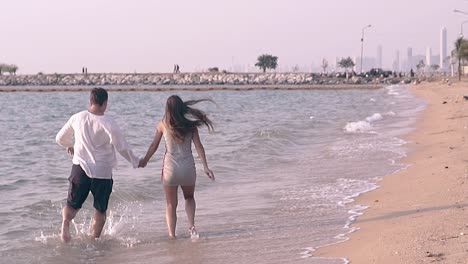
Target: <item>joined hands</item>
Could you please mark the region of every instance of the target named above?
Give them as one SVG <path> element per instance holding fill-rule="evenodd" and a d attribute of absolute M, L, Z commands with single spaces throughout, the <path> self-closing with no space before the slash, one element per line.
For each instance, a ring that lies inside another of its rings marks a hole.
<path fill-rule="evenodd" d="M 146 166 L 148 162 L 146 161 L 144 160 L 146 159 L 140 159 L 138 166 L 138 168 L 142 168 L 146 167 Z"/>

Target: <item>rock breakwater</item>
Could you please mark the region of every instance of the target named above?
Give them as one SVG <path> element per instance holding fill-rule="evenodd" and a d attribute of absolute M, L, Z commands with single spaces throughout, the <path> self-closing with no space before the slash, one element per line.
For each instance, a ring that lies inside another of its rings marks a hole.
<path fill-rule="evenodd" d="M 362 84 L 376 85 L 381 84 L 383 85 L 413 82 L 410 78 L 386 77 L 363 77 L 355 76 L 348 79 L 340 76 L 323 75 L 310 73 L 201 73 L 156 74 L 155 73 L 143 74 L 120 74 L 105 73 L 101 74 L 47 74 L 25 75 L 4 75 L 0 76 L 0 86 L 139 86 L 137 85 L 158 86 L 211 85 L 287 85 L 331 85 Z"/>

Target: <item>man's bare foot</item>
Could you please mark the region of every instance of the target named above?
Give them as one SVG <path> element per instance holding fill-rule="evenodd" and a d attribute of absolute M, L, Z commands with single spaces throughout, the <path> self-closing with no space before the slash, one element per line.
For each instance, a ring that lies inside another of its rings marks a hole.
<path fill-rule="evenodd" d="M 71 238 L 69 227 L 69 221 L 65 220 L 63 220 L 62 225 L 62 230 L 61 235 L 62 241 L 66 243 L 70 242 Z"/>

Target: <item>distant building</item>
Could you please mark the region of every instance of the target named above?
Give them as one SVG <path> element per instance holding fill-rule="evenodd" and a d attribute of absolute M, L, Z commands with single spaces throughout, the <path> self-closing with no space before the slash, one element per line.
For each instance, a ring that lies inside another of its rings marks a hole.
<path fill-rule="evenodd" d="M 445 27 L 444 26 L 441 30 L 440 43 L 440 63 L 439 65 L 441 70 L 446 70 L 447 66 L 449 62 L 447 62 L 447 31 Z"/>
<path fill-rule="evenodd" d="M 370 71 L 372 68 L 376 68 L 378 67 L 378 63 L 376 58 L 368 57 L 363 57 L 362 61 L 363 65 L 362 70 L 364 72 Z M 356 72 L 361 69 L 361 57 L 357 56 L 352 60 L 355 62 L 355 69 L 354 69 Z"/>
<path fill-rule="evenodd" d="M 426 50 L 426 65 L 428 66 L 432 65 L 432 51 L 431 47 L 427 47 Z"/>
<path fill-rule="evenodd" d="M 424 55 L 413 55 L 412 58 L 413 63 L 412 65 L 413 70 L 415 70 L 417 69 L 417 65 L 421 63 L 421 62 L 424 63 L 425 68 L 429 68 L 430 66 L 434 64 L 433 62 L 438 62 L 439 58 L 439 55 L 432 55 L 432 53 L 430 57 L 427 56 L 429 54 Z M 428 62 L 432 62 L 433 64 L 428 64 Z M 426 52 L 427 54 L 427 49 Z"/>
<path fill-rule="evenodd" d="M 415 66 L 415 63 L 413 57 L 413 51 L 411 47 L 410 46 L 407 50 L 407 57 L 406 66 L 406 70 L 409 71 L 412 69 L 414 70 Z"/>
<path fill-rule="evenodd" d="M 383 68 L 383 63 L 382 59 L 383 53 L 382 55 L 383 50 L 382 45 L 379 45 L 377 49 L 377 60 L 376 67 L 379 68 Z"/>
<path fill-rule="evenodd" d="M 400 70 L 400 52 L 397 50 L 395 54 L 395 58 L 394 58 L 392 70 L 396 72 L 399 72 Z"/>

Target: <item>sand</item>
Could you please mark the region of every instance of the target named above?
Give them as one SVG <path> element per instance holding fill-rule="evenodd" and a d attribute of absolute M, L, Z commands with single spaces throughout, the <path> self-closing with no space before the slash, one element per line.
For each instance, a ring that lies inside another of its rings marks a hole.
<path fill-rule="evenodd" d="M 361 229 L 349 235 L 350 239 L 346 242 L 323 248 L 315 252 L 314 256 L 345 257 L 352 263 L 364 264 L 369 263 L 468 263 L 468 147 L 467 143 L 468 131 L 468 102 L 462 95 L 468 95 L 468 82 L 451 84 L 427 83 L 416 85 L 410 88 L 416 95 L 427 101 L 427 107 L 418 121 L 416 130 L 407 137 L 409 153 L 401 162 L 412 165 L 407 169 L 386 177 L 379 183 L 381 187 L 358 198 L 356 203 L 369 206 L 353 225 Z"/>

